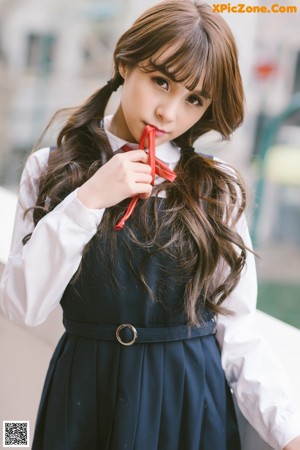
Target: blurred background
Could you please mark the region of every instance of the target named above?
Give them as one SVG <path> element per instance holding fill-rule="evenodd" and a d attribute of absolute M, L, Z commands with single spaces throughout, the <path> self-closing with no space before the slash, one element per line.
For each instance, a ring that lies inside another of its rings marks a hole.
<path fill-rule="evenodd" d="M 247 182 L 249 194 L 248 218 L 255 247 L 260 257 L 258 261 L 259 289 L 259 308 L 295 326 L 300 328 L 300 95 L 300 12 L 288 12 L 288 6 L 297 5 L 298 1 L 284 0 L 281 7 L 284 12 L 267 14 L 259 13 L 221 13 L 232 29 L 238 44 L 241 68 L 246 94 L 246 118 L 244 124 L 235 134 L 230 143 L 223 144 L 213 132 L 199 140 L 197 145 L 231 163 L 241 170 Z M 143 10 L 156 2 L 148 0 L 0 0 L 0 186 L 16 193 L 24 162 L 41 132 L 56 110 L 63 107 L 78 105 L 97 88 L 110 78 L 112 71 L 112 52 L 117 38 Z M 43 146 L 55 144 L 55 129 L 43 142 Z M 248 2 L 247 5 L 257 4 L 271 6 L 271 1 L 263 2 Z M 119 98 L 116 94 L 110 106 L 111 111 Z"/>
<path fill-rule="evenodd" d="M 244 123 L 228 143 L 221 142 L 217 133 L 209 133 L 198 140 L 197 146 L 201 151 L 214 154 L 238 168 L 247 182 L 249 196 L 247 214 L 255 249 L 258 253 L 257 266 L 259 283 L 258 308 L 269 315 L 258 314 L 257 325 L 267 337 L 294 378 L 294 392 L 300 404 L 298 373 L 300 369 L 298 359 L 293 356 L 299 353 L 300 330 L 300 9 L 298 0 L 283 0 L 280 13 L 222 13 L 236 37 L 246 97 L 246 115 Z M 58 109 L 80 104 L 96 89 L 108 80 L 112 73 L 112 53 L 117 39 L 141 12 L 157 2 L 150 0 L 0 0 L 0 274 L 3 269 L 8 255 L 17 190 L 24 163 L 45 126 Z M 61 312 L 58 307 L 44 324 L 30 330 L 9 322 L 0 313 L 1 397 L 0 415 L 3 419 L 28 420 L 33 428 L 46 369 L 54 347 L 63 330 L 61 322 Z M 243 429 L 244 442 L 250 441 L 249 450 L 269 449 L 253 437 L 249 427 Z M 57 130 L 53 129 L 44 139 L 42 146 L 54 145 Z M 271 5 L 271 0 L 249 1 L 247 5 Z M 112 112 L 118 101 L 118 94 L 114 94 L 108 113 Z M 272 315 L 297 329 L 270 319 Z M 298 12 L 288 12 L 289 6 L 296 6 Z"/>

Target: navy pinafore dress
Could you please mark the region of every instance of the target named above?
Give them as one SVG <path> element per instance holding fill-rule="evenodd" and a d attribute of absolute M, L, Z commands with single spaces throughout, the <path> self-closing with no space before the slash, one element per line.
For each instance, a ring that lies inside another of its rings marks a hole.
<path fill-rule="evenodd" d="M 66 331 L 58 344 L 50 363 L 39 408 L 32 450 L 240 450 L 240 442 L 231 393 L 228 387 L 220 361 L 220 353 L 214 333 L 214 319 L 204 310 L 203 334 L 195 337 L 182 331 L 187 329 L 183 309 L 183 294 L 186 280 L 179 278 L 174 259 L 162 252 L 155 252 L 148 259 L 149 249 L 135 245 L 128 237 L 128 233 L 133 224 L 130 218 L 124 229 L 115 233 L 117 253 L 113 268 L 117 283 L 112 278 L 105 242 L 102 238 L 94 237 L 83 260 L 80 275 L 74 284 L 67 287 L 61 301 Z M 139 280 L 137 274 L 143 265 L 151 288 L 164 301 L 154 301 Z M 137 340 L 131 345 L 122 345 L 135 340 L 132 324 L 139 331 L 145 330 L 146 342 Z M 116 328 L 122 324 L 130 324 L 117 334 L 121 342 L 116 339 Z M 167 330 L 167 341 L 163 330 Z"/>

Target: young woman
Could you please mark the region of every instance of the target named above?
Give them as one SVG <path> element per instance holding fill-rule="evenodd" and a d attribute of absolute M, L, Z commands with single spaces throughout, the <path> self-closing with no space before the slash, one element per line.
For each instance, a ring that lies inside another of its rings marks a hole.
<path fill-rule="evenodd" d="M 159 450 L 235 450 L 241 448 L 232 397 L 232 390 L 242 412 L 268 443 L 278 449 L 300 449 L 300 418 L 286 391 L 286 381 L 262 340 L 252 329 L 256 297 L 256 280 L 253 254 L 244 216 L 245 194 L 240 176 L 223 162 L 197 152 L 193 145 L 196 139 L 209 130 L 217 130 L 226 140 L 243 119 L 243 93 L 234 39 L 224 20 L 199 0 L 167 0 L 146 11 L 119 40 L 114 53 L 115 71 L 112 79 L 88 99 L 85 104 L 73 111 L 59 134 L 55 148 L 38 150 L 29 157 L 22 177 L 11 253 L 2 281 L 2 308 L 9 318 L 30 325 L 40 324 L 59 302 L 63 307 L 65 331 L 50 363 L 39 410 L 32 450 Z M 105 116 L 105 109 L 111 93 L 122 86 L 121 101 L 112 117 Z"/>

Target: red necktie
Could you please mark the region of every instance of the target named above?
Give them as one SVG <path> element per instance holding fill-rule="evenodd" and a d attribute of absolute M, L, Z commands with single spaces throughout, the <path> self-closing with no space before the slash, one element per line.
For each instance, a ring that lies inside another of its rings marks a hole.
<path fill-rule="evenodd" d="M 172 182 L 176 178 L 176 174 L 165 164 L 159 160 L 155 156 L 155 128 L 147 124 L 144 131 L 139 144 L 139 149 L 144 150 L 145 146 L 145 141 L 148 137 L 148 164 L 150 165 L 151 169 L 152 180 L 151 184 L 154 185 L 155 175 L 157 175 L 167 180 Z M 114 227 L 117 231 L 123 228 L 127 219 L 130 217 L 137 203 L 139 196 L 134 196 L 130 202 L 124 215 L 118 223 Z M 125 151 L 131 151 L 130 147 L 126 146 L 121 148 Z"/>

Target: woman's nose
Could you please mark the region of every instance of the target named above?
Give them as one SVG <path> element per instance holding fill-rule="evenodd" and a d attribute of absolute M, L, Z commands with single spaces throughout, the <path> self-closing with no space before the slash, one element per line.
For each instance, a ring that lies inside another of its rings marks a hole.
<path fill-rule="evenodd" d="M 178 113 L 179 103 L 176 99 L 169 99 L 162 102 L 156 107 L 156 113 L 160 120 L 164 122 L 173 122 L 176 118 Z"/>

